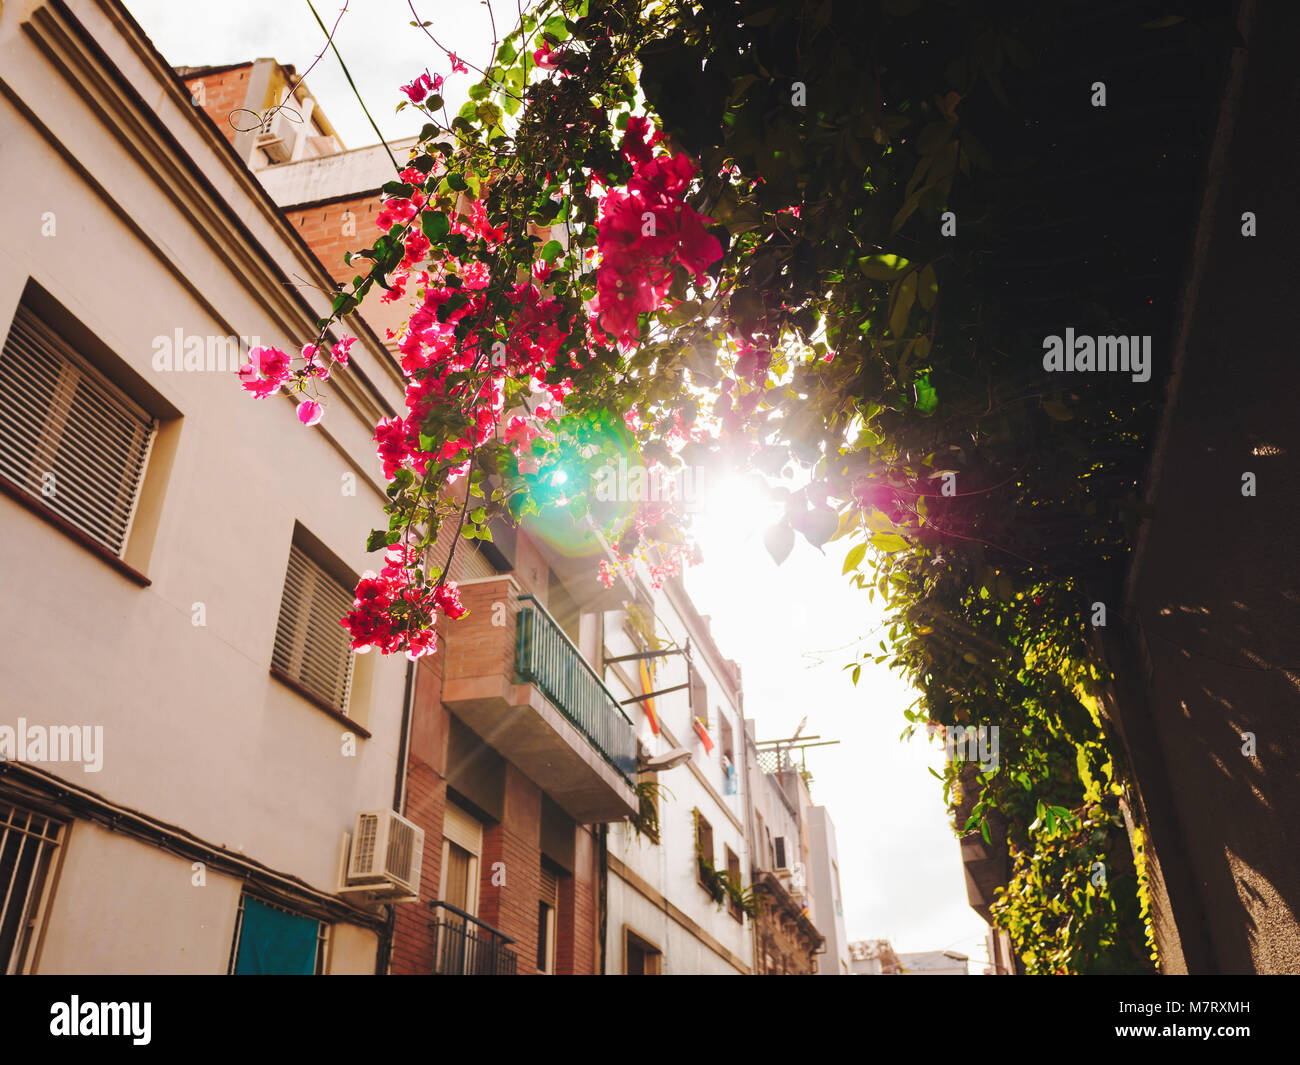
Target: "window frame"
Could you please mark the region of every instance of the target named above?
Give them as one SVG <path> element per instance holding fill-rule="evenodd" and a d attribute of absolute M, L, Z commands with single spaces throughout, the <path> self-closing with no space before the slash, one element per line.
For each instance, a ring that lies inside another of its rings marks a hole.
<path fill-rule="evenodd" d="M 280 682 L 364 738 L 372 736 L 362 723 L 364 707 L 359 705 L 358 690 L 366 687 L 365 680 L 359 674 L 357 653 L 349 647 L 345 632 L 335 618 L 326 621 L 325 628 L 312 629 L 313 607 L 317 605 L 318 587 L 325 583 L 324 593 L 328 595 L 331 584 L 341 597 L 334 607 L 346 613 L 354 601 L 356 579 L 344 580 L 344 574 L 351 573 L 300 523 L 296 522 L 279 597 L 279 609 L 272 646 L 270 673 Z M 346 650 L 341 705 L 337 705 L 301 678 L 308 661 L 310 643 L 335 637 L 334 628 L 342 635 L 341 647 Z M 295 621 L 291 631 L 286 632 L 286 607 L 291 589 L 291 579 L 297 586 L 293 593 L 297 604 L 294 608 Z M 327 614 L 334 613 L 327 601 L 324 608 Z M 302 563 L 295 575 L 295 563 L 299 559 Z M 291 669 L 296 661 L 297 673 Z"/>
<path fill-rule="evenodd" d="M 623 975 L 663 975 L 663 953 L 661 948 L 646 936 L 637 931 L 626 923 L 623 927 L 624 956 L 623 963 Z M 633 974 L 629 972 L 629 959 L 634 942 L 647 961 L 653 961 L 653 971 L 639 974 Z"/>
<path fill-rule="evenodd" d="M 705 879 L 703 861 L 706 857 L 708 861 L 715 869 L 716 844 L 713 832 L 713 826 L 697 808 L 694 812 L 695 822 L 695 832 L 697 882 L 707 893 L 708 889 Z M 708 846 L 704 846 L 706 838 Z"/>
<path fill-rule="evenodd" d="M 744 885 L 743 874 L 740 857 L 728 844 L 724 843 L 724 856 L 726 863 L 726 870 L 729 877 L 734 877 L 737 890 L 743 891 Z M 732 897 L 728 894 L 728 913 L 742 925 L 744 921 L 744 912 Z"/>
<path fill-rule="evenodd" d="M 300 911 L 296 911 L 281 903 L 275 902 L 243 889 L 239 895 L 235 924 L 227 970 L 227 975 L 237 975 L 235 971 L 242 934 L 246 900 L 250 898 L 262 905 L 294 917 L 317 921 L 316 949 L 313 975 L 327 975 L 332 958 L 332 923 Z"/>
<path fill-rule="evenodd" d="M 0 975 L 28 975 L 34 973 L 71 825 L 70 821 L 35 805 L 29 805 L 0 797 L 0 809 L 7 807 L 10 812 L 0 826 L 0 854 L 2 854 L 17 813 L 27 814 L 27 829 L 19 829 L 23 837 L 14 864 L 14 868 L 0 895 L 0 921 L 4 918 L 13 899 L 19 860 L 32 834 L 30 828 L 33 818 L 42 818 L 44 822 L 37 844 L 40 849 L 24 892 L 23 911 L 14 940 L 7 957 L 0 958 Z"/>
<path fill-rule="evenodd" d="M 146 404 L 134 392 L 153 393 L 146 384 L 128 390 L 118 378 L 134 373 L 116 354 L 104 348 L 93 359 L 81 350 L 82 339 L 89 335 L 99 348 L 103 345 L 60 306 L 29 283 L 8 325 L 0 353 L 9 348 L 11 358 L 27 355 L 19 346 L 41 348 L 57 371 L 54 401 L 44 408 L 29 408 L 40 421 L 32 425 L 43 452 L 54 461 L 65 439 L 76 440 L 67 430 L 80 385 L 88 385 L 94 404 L 115 410 L 144 434 L 143 442 L 124 443 L 127 460 L 137 467 L 118 541 L 103 537 L 82 515 L 52 506 L 40 492 L 8 471 L 0 472 L 0 491 L 144 588 L 152 582 L 133 563 L 142 564 L 147 555 L 153 532 L 143 534 L 144 546 L 138 551 L 135 536 L 142 508 L 158 489 L 155 483 L 158 444 L 167 424 L 180 416 L 161 401 Z M 113 496 L 117 507 L 125 497 L 119 482 L 116 495 L 110 486 L 94 489 L 101 500 Z M 37 451 L 19 456 L 28 482 L 36 467 Z M 107 359 L 116 360 L 113 374 L 99 364 Z M 108 514 L 113 508 L 106 506 L 96 513 Z"/>

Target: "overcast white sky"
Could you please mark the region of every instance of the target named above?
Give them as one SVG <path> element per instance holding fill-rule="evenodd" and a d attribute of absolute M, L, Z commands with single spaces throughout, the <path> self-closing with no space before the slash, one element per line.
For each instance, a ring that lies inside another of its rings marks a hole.
<path fill-rule="evenodd" d="M 897 951 L 956 949 L 971 956 L 971 971 L 978 974 L 987 960 L 983 923 L 967 905 L 959 849 L 943 807 L 940 786 L 926 768 L 942 766 L 942 750 L 922 739 L 899 743 L 912 693 L 889 671 L 868 664 L 856 690 L 842 666 L 881 637 L 877 631 L 866 644 L 849 646 L 881 626 L 880 613 L 840 575 L 847 543 L 829 544 L 825 558 L 800 538 L 789 558 L 778 568 L 762 546 L 762 528 L 736 530 L 734 511 L 725 531 L 712 521 L 702 531 L 706 561 L 688 573 L 687 583 L 703 614 L 711 615 L 719 646 L 742 665 L 747 716 L 757 719 L 760 739 L 790 736 L 806 714 L 807 731 L 842 743 L 812 750 L 808 757 L 815 801 L 828 806 L 837 829 L 848 937 L 890 939 Z M 325 44 L 325 38 L 303 0 L 225 0 L 218 4 L 181 3 L 176 0 L 123 0 L 171 64 L 197 66 L 271 57 L 305 72 Z M 448 62 L 411 23 L 408 0 L 352 0 L 334 40 L 374 118 L 388 140 L 417 133 L 421 122 L 412 109 L 397 116 L 398 86 L 425 70 L 448 75 Z M 481 68 L 486 62 L 492 40 L 486 8 L 474 0 L 414 0 L 416 10 L 442 44 Z M 332 54 L 328 52 L 306 79 L 313 94 L 349 148 L 374 143 L 376 138 Z M 444 93 L 453 112 L 464 101 L 471 77 L 451 77 Z M 343 0 L 314 0 L 323 21 L 332 26 Z M 514 24 L 503 16 L 497 24 L 501 36 Z M 496 10 L 514 12 L 514 3 L 498 3 Z"/>

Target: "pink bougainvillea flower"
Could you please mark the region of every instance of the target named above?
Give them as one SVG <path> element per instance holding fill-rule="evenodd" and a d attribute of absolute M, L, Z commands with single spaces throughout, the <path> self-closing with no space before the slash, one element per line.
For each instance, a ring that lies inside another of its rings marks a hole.
<path fill-rule="evenodd" d="M 324 413 L 323 407 L 315 401 L 307 400 L 299 404 L 297 411 L 300 422 L 305 426 L 313 426 L 320 422 Z"/>
<path fill-rule="evenodd" d="M 265 398 L 279 391 L 283 383 L 291 377 L 290 358 L 285 352 L 274 348 L 255 347 L 249 350 L 250 363 L 243 366 L 237 371 L 242 387 L 256 398 Z"/>
<path fill-rule="evenodd" d="M 331 355 L 334 361 L 339 364 L 344 366 L 348 365 L 351 346 L 355 343 L 356 338 L 351 336 L 346 336 L 332 346 Z"/>
<path fill-rule="evenodd" d="M 468 67 L 457 57 L 456 53 L 452 52 L 449 55 L 451 66 L 452 73 L 468 73 Z"/>
<path fill-rule="evenodd" d="M 302 356 L 305 362 L 304 375 L 317 378 L 324 380 L 330 376 L 330 371 L 320 348 L 312 343 L 302 347 Z"/>
<path fill-rule="evenodd" d="M 443 80 L 439 74 L 431 76 L 427 70 L 409 84 L 401 86 L 401 91 L 405 93 L 411 101 L 417 104 L 421 103 L 431 91 L 436 93 L 442 88 Z"/>
<path fill-rule="evenodd" d="M 539 68 L 550 70 L 558 69 L 562 56 L 562 52 L 551 48 L 548 42 L 543 41 L 542 46 L 533 53 L 534 62 Z"/>
<path fill-rule="evenodd" d="M 452 582 L 448 582 L 437 589 L 434 594 L 434 602 L 446 615 L 451 620 L 458 620 L 462 618 L 469 612 L 467 608 L 463 606 L 459 598 L 457 585 Z"/>

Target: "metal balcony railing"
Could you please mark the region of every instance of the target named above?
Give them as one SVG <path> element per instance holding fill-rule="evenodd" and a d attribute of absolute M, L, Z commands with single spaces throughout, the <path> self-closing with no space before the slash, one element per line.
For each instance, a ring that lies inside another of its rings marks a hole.
<path fill-rule="evenodd" d="M 433 969 L 433 975 L 515 975 L 517 968 L 517 955 L 507 948 L 514 940 L 462 910 L 442 901 L 429 903 L 435 915 L 431 926 L 435 932 L 435 955 Z"/>
<path fill-rule="evenodd" d="M 581 732 L 591 744 L 632 786 L 635 782 L 637 749 L 635 728 L 616 698 L 607 689 L 598 675 L 557 623 L 533 596 L 525 594 L 519 597 L 531 605 L 521 607 L 518 616 L 516 668 L 523 679 L 539 688 L 562 714 Z"/>

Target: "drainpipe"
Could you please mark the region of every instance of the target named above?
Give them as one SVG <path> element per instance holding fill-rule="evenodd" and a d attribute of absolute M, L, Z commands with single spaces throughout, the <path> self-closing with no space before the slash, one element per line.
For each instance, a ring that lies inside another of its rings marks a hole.
<path fill-rule="evenodd" d="M 408 661 L 406 674 L 396 773 L 394 785 L 393 808 L 398 815 L 403 814 L 407 779 L 407 758 L 413 714 L 417 661 Z M 387 975 L 391 965 L 391 953 L 395 931 L 396 911 L 395 904 L 389 902 L 386 906 L 387 918 L 381 933 L 377 954 L 375 975 Z"/>
<path fill-rule="evenodd" d="M 607 877 L 608 873 L 607 856 L 607 845 L 608 825 L 602 822 L 599 826 L 598 843 L 598 933 L 599 975 L 606 975 L 607 901 Z"/>

